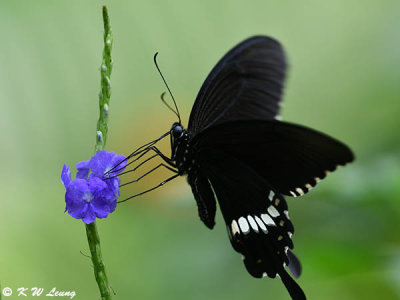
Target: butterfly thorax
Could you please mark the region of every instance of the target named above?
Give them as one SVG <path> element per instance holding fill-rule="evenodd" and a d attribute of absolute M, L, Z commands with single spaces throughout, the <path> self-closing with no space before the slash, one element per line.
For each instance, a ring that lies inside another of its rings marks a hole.
<path fill-rule="evenodd" d="M 188 132 L 178 123 L 174 123 L 171 129 L 171 135 L 170 133 L 171 139 L 171 160 L 175 162 L 178 169 L 178 174 L 182 175 L 186 174 L 193 169 L 194 162 L 191 151 L 189 149 L 189 144 L 190 136 Z"/>

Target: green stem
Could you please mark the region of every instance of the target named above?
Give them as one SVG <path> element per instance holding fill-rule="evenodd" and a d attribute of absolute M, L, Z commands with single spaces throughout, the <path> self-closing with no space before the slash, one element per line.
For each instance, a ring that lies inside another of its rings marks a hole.
<path fill-rule="evenodd" d="M 104 35 L 104 43 L 103 58 L 102 63 L 100 67 L 101 79 L 101 90 L 99 94 L 99 107 L 100 111 L 99 118 L 97 124 L 97 133 L 95 151 L 97 152 L 104 149 L 107 137 L 108 125 L 107 125 L 109 110 L 109 104 L 111 95 L 111 91 L 110 78 L 112 70 L 112 62 L 111 53 L 113 41 L 112 31 L 110 25 L 108 13 L 106 6 L 103 6 Z"/>
<path fill-rule="evenodd" d="M 94 272 L 95 276 L 100 292 L 102 300 L 107 300 L 112 299 L 108 282 L 108 279 L 105 271 L 105 267 L 104 262 L 102 258 L 100 244 L 100 240 L 95 222 L 90 224 L 86 224 L 86 230 L 88 241 L 89 246 L 91 254 L 91 257 L 94 268 Z"/>
<path fill-rule="evenodd" d="M 97 152 L 104 149 L 106 141 L 108 128 L 107 122 L 108 122 L 109 103 L 111 94 L 110 78 L 112 69 L 112 62 L 111 53 L 113 38 L 109 20 L 109 16 L 106 6 L 103 6 L 104 38 L 103 60 L 100 68 L 101 78 L 101 91 L 99 94 L 99 109 L 100 107 L 99 118 L 97 124 L 97 132 L 95 150 Z M 102 300 L 110 300 L 112 299 L 105 269 L 105 265 L 101 254 L 100 241 L 95 221 L 90 224 L 86 224 L 86 230 L 95 276 L 100 292 Z"/>

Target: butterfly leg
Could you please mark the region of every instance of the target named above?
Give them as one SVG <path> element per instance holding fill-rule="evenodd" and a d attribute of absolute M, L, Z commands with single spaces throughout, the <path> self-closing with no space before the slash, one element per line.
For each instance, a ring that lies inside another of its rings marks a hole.
<path fill-rule="evenodd" d="M 161 152 L 157 147 L 152 146 L 144 152 L 138 157 L 133 160 L 126 165 L 127 166 L 137 161 L 150 151 L 154 151 L 156 154 L 153 155 L 148 158 L 147 158 L 138 165 L 132 169 L 126 171 L 119 174 L 117 175 L 119 176 L 136 171 L 138 169 L 149 161 L 158 156 L 162 158 L 170 167 L 164 166 L 172 171 L 177 172 L 171 168 L 176 168 L 176 165 L 167 157 L 163 154 Z M 120 170 L 121 169 L 116 169 L 112 172 L 116 172 Z M 115 177 L 116 176 L 112 176 L 111 178 Z"/>
<path fill-rule="evenodd" d="M 163 163 L 160 163 L 155 167 L 150 170 L 136 179 L 120 185 L 120 187 L 133 183 L 140 181 L 143 178 L 156 170 L 161 167 L 164 167 L 171 171 L 175 173 L 178 173 L 178 171 L 168 166 Z"/>
<path fill-rule="evenodd" d="M 111 176 L 111 173 L 117 172 L 123 169 L 137 161 L 150 151 L 150 149 L 146 149 L 148 150 L 144 152 L 136 158 L 130 162 L 125 165 L 124 168 L 115 168 L 118 166 L 114 166 L 111 170 L 104 174 L 109 176 L 107 177 L 110 178 L 114 178 L 114 177 L 123 175 L 134 171 L 142 165 L 149 161 L 155 157 L 159 155 L 157 154 L 156 154 L 148 158 L 144 161 L 134 168 L 123 172 L 117 175 L 113 176 Z"/>
<path fill-rule="evenodd" d="M 151 146 L 150 150 L 152 150 L 156 153 L 169 165 L 175 168 L 176 168 L 176 164 L 169 158 L 164 155 L 156 146 Z"/>
<path fill-rule="evenodd" d="M 127 158 L 128 159 L 134 156 L 135 156 L 140 153 L 147 148 L 148 148 L 155 144 L 162 139 L 167 136 L 170 135 L 170 132 L 168 131 L 160 137 L 150 142 L 145 144 L 138 148 L 130 154 Z"/>
<path fill-rule="evenodd" d="M 160 187 L 164 185 L 168 182 L 178 177 L 179 175 L 180 174 L 176 174 L 163 181 L 159 184 L 158 185 L 151 188 L 143 192 L 136 194 L 125 199 L 117 202 L 117 203 L 121 203 L 136 197 L 147 193 Z"/>
<path fill-rule="evenodd" d="M 128 163 L 128 165 L 138 160 L 150 151 L 153 151 L 157 154 L 151 157 L 160 156 L 167 164 L 173 167 L 176 167 L 175 163 L 169 158 L 162 153 L 156 146 L 152 145 L 151 145 L 141 151 L 141 155 L 140 153 L 139 157 L 135 158 L 132 162 Z"/>
<path fill-rule="evenodd" d="M 138 157 L 126 164 L 125 168 L 130 165 L 142 158 L 146 154 L 151 151 L 154 151 L 156 154 L 146 159 L 137 166 L 134 168 L 126 171 L 119 174 L 117 175 L 119 176 L 135 171 L 141 166 L 145 164 L 147 162 L 158 156 L 162 158 L 166 163 L 172 167 L 176 168 L 176 164 L 169 158 L 164 155 L 158 148 L 152 145 L 143 149 L 137 153 Z M 117 172 L 121 170 L 123 168 L 117 168 L 117 167 L 120 163 L 119 164 L 115 166 L 109 171 L 104 174 L 109 176 L 107 177 L 110 178 L 117 177 L 115 176 L 111 176 L 111 173 Z"/>
<path fill-rule="evenodd" d="M 144 155 L 149 151 L 150 151 L 152 146 L 162 139 L 170 134 L 169 130 L 168 132 L 164 134 L 158 138 L 146 144 L 141 146 L 134 151 L 123 160 L 114 166 L 109 171 L 105 173 L 106 176 L 113 172 L 115 172 L 115 169 L 122 163 L 138 155 L 140 156 L 133 161 L 127 164 L 128 165 L 135 161 L 136 161 Z"/>

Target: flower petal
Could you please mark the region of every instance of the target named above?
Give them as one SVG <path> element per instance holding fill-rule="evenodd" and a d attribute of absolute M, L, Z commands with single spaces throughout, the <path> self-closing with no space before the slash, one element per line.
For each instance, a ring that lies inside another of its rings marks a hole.
<path fill-rule="evenodd" d="M 87 180 L 89 172 L 89 162 L 91 161 L 82 161 L 78 163 L 77 162 L 76 167 L 78 171 L 76 175 L 76 178 L 85 179 Z"/>
<path fill-rule="evenodd" d="M 104 192 L 103 191 L 103 196 L 105 200 L 106 198 L 107 204 L 108 204 L 110 209 L 110 213 L 114 211 L 116 207 L 117 203 L 117 196 L 109 189 Z"/>
<path fill-rule="evenodd" d="M 96 197 L 97 194 L 100 193 L 105 190 L 108 189 L 108 185 L 101 179 L 95 176 L 91 176 L 93 175 L 89 176 L 88 185 L 90 190 L 92 194 Z"/>
<path fill-rule="evenodd" d="M 117 196 L 114 195 L 114 196 L 107 199 L 109 207 L 110 207 L 110 212 L 111 214 L 114 210 L 115 211 L 117 204 Z"/>
<path fill-rule="evenodd" d="M 71 173 L 68 166 L 64 164 L 62 169 L 61 176 L 61 181 L 64 185 L 66 190 L 71 181 Z"/>
<path fill-rule="evenodd" d="M 112 191 L 113 194 L 120 195 L 119 186 L 120 182 L 120 178 L 116 177 L 108 179 L 105 180 L 105 181 L 110 191 Z"/>
<path fill-rule="evenodd" d="M 80 179 L 75 179 L 68 185 L 67 190 L 65 196 L 66 205 L 66 209 L 71 216 L 78 219 L 82 218 L 83 212 L 87 203 L 86 199 L 92 195 L 87 184 L 86 180 Z"/>
<path fill-rule="evenodd" d="M 108 152 L 104 150 L 100 150 L 102 151 L 97 152 L 95 156 L 92 157 L 89 163 L 90 168 L 93 173 L 98 177 L 103 178 L 104 176 L 105 171 L 110 168 L 111 165 L 112 167 L 112 159 L 115 155 L 115 153 L 113 152 Z"/>
<path fill-rule="evenodd" d="M 88 203 L 83 213 L 82 221 L 86 224 L 89 224 L 94 222 L 96 218 L 96 215 L 91 204 L 92 203 Z"/>
<path fill-rule="evenodd" d="M 111 161 L 111 165 L 112 167 L 116 166 L 116 168 L 112 171 L 113 172 L 109 175 L 114 176 L 118 174 L 124 170 L 127 164 L 126 156 L 118 154 L 114 156 Z"/>
<path fill-rule="evenodd" d="M 111 190 L 106 183 L 109 180 L 104 181 L 94 176 L 89 176 L 89 186 L 94 196 L 93 200 L 91 202 L 92 207 L 95 213 L 98 218 L 106 218 L 109 213 L 115 209 L 111 210 L 110 203 L 113 207 L 112 198 L 116 198 Z"/>
<path fill-rule="evenodd" d="M 106 218 L 110 212 L 110 206 L 107 200 L 108 199 L 106 199 L 102 197 L 95 197 L 91 203 L 93 210 L 98 218 Z"/>

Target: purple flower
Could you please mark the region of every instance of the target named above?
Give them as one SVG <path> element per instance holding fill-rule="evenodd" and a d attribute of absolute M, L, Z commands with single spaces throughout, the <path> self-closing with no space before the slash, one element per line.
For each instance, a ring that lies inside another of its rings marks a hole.
<path fill-rule="evenodd" d="M 87 224 L 94 222 L 96 218 L 105 218 L 110 211 L 110 207 L 105 197 L 107 194 L 107 184 L 98 178 L 96 177 L 91 177 L 88 181 L 78 178 L 74 180 L 68 185 L 65 198 L 68 213 L 73 217 L 77 219 L 82 219 Z"/>
<path fill-rule="evenodd" d="M 84 223 L 89 224 L 95 221 L 96 218 L 106 218 L 108 214 L 114 211 L 116 207 L 117 194 L 119 196 L 119 186 L 120 180 L 118 177 L 114 177 L 126 167 L 126 162 L 124 156 L 102 150 L 100 151 L 88 161 L 79 162 L 76 166 L 78 171 L 75 179 L 71 181 L 71 173 L 68 166 L 64 165 L 61 174 L 61 180 L 66 189 L 65 199 L 66 205 L 66 210 L 73 217 L 77 219 L 82 219 Z M 109 174 L 104 174 L 120 162 L 123 162 Z M 89 175 L 90 170 L 93 172 Z"/>

